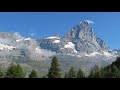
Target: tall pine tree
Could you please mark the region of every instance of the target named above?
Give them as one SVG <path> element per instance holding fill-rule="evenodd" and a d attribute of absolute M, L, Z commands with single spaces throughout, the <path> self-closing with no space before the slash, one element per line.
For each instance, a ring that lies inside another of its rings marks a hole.
<path fill-rule="evenodd" d="M 101 69 L 100 70 L 98 66 L 96 69 L 91 71 L 89 76 L 87 77 L 92 78 L 102 78 L 103 76 L 103 71 Z"/>
<path fill-rule="evenodd" d="M 6 77 L 9 78 L 24 78 L 25 76 L 25 74 L 21 66 L 19 65 L 21 64 L 14 65 L 16 64 L 11 64 L 10 67 L 9 66 L 6 73 Z"/>
<path fill-rule="evenodd" d="M 75 78 L 76 76 L 76 72 L 74 68 L 75 67 L 71 67 L 68 73 L 67 72 L 65 76 L 67 77 L 65 78 Z"/>
<path fill-rule="evenodd" d="M 82 70 L 80 69 L 79 69 L 77 74 L 76 77 L 77 78 L 85 78 L 85 76 Z"/>
<path fill-rule="evenodd" d="M 37 78 L 38 76 L 36 71 L 34 70 L 33 69 L 29 75 L 29 78 Z"/>
<path fill-rule="evenodd" d="M 0 78 L 4 77 L 4 73 L 3 70 L 0 69 Z"/>
<path fill-rule="evenodd" d="M 55 57 L 53 57 L 51 64 L 51 66 L 48 72 L 48 76 L 47 74 L 48 78 L 61 78 L 61 72 L 60 65 L 57 58 Z"/>

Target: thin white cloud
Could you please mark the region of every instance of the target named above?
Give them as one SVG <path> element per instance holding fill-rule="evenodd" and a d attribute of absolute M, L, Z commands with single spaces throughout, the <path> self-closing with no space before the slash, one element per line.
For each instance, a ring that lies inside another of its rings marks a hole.
<path fill-rule="evenodd" d="M 36 35 L 36 33 L 31 33 L 30 36 L 32 37 Z"/>
<path fill-rule="evenodd" d="M 32 36 L 34 36 L 34 33 L 31 33 L 33 34 L 29 34 Z"/>
<path fill-rule="evenodd" d="M 89 24 L 93 24 L 95 23 L 91 20 L 84 20 L 80 22 L 80 24 L 84 21 L 85 21 Z"/>
<path fill-rule="evenodd" d="M 86 21 L 90 24 L 94 24 L 95 23 L 91 20 L 84 20 Z"/>

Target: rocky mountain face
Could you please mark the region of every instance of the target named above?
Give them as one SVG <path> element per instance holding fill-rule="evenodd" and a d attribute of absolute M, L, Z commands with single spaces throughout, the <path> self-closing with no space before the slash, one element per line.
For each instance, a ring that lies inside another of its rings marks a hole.
<path fill-rule="evenodd" d="M 103 50 L 108 50 L 108 48 L 107 44 L 104 43 L 104 41 L 97 37 L 93 31 L 92 26 L 91 28 L 91 23 L 89 23 L 86 19 L 85 21 L 81 21 L 79 25 L 77 25 L 74 27 L 73 27 L 71 31 L 67 33 L 63 39 L 66 40 L 71 41 L 69 42 L 73 42 L 74 45 L 75 43 L 75 49 L 79 52 L 93 52 Z"/>
<path fill-rule="evenodd" d="M 57 53 L 63 53 L 68 55 L 83 56 L 83 55 L 86 56 L 88 55 L 89 57 L 89 54 L 102 55 L 110 56 L 111 54 L 107 51 L 109 51 L 109 48 L 107 44 L 102 40 L 98 37 L 96 35 L 93 30 L 91 21 L 89 20 L 83 20 L 85 21 L 81 21 L 79 25 L 74 26 L 64 37 L 53 36 L 43 39 L 38 39 L 37 42 L 40 47 L 45 49 L 53 51 Z"/>
<path fill-rule="evenodd" d="M 30 68 L 34 68 L 41 72 L 47 72 L 48 68 L 50 64 L 51 57 L 55 55 L 59 58 L 63 71 L 67 70 L 72 66 L 76 67 L 77 69 L 81 68 L 82 69 L 86 72 L 90 72 L 91 69 L 97 65 L 101 67 L 103 67 L 109 64 L 113 61 L 114 61 L 116 57 L 120 55 L 120 51 L 118 50 L 111 50 L 105 42 L 98 37 L 96 35 L 93 30 L 92 26 L 93 22 L 89 20 L 83 20 L 77 25 L 72 28 L 62 37 L 61 37 L 58 35 L 54 35 L 47 38 L 39 39 L 33 39 L 21 36 L 19 33 L 12 33 L 4 32 L 0 32 L 0 65 L 8 66 L 9 64 L 14 62 L 17 63 L 21 63 L 28 71 L 28 67 Z"/>

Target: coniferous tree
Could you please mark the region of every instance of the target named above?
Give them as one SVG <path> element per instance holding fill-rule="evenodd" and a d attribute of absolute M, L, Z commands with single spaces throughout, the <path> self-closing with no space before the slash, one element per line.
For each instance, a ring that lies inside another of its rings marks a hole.
<path fill-rule="evenodd" d="M 5 70 L 2 66 L 1 64 L 0 69 L 0 78 L 2 78 L 6 75 L 3 74 L 5 74 Z"/>
<path fill-rule="evenodd" d="M 76 77 L 77 78 L 85 78 L 85 76 L 82 70 L 80 69 L 79 69 L 77 74 Z"/>
<path fill-rule="evenodd" d="M 0 68 L 0 78 L 4 77 L 4 73 Z"/>
<path fill-rule="evenodd" d="M 24 78 L 25 76 L 25 74 L 21 66 L 19 65 L 21 64 L 14 65 L 16 64 L 11 64 L 8 68 L 6 73 L 6 77 L 9 78 Z"/>
<path fill-rule="evenodd" d="M 71 67 L 69 71 L 66 75 L 67 75 L 67 78 L 75 78 L 76 76 L 76 72 L 74 68 L 75 67 Z"/>
<path fill-rule="evenodd" d="M 99 69 L 95 71 L 94 74 L 94 78 L 102 78 L 102 75 L 100 70 Z"/>
<path fill-rule="evenodd" d="M 111 66 L 113 65 L 118 66 L 116 67 L 120 69 L 120 57 L 117 57 L 116 61 L 113 62 Z"/>
<path fill-rule="evenodd" d="M 116 67 L 118 66 L 114 65 L 111 67 L 111 70 L 112 78 L 120 78 L 120 70 Z"/>
<path fill-rule="evenodd" d="M 34 70 L 33 69 L 29 75 L 29 78 L 38 78 L 37 72 Z"/>
<path fill-rule="evenodd" d="M 42 76 L 42 78 L 47 78 L 47 76 Z"/>
<path fill-rule="evenodd" d="M 68 78 L 68 73 L 65 73 L 64 78 Z"/>
<path fill-rule="evenodd" d="M 120 78 L 120 57 L 117 57 L 116 61 L 115 61 L 110 65 L 102 69 L 105 71 L 104 77 L 107 78 Z"/>
<path fill-rule="evenodd" d="M 94 75 L 94 71 L 92 70 L 89 75 L 88 78 L 93 78 Z"/>
<path fill-rule="evenodd" d="M 102 78 L 103 76 L 101 72 L 101 71 L 102 70 L 97 67 L 96 69 L 91 71 L 88 77 L 91 78 Z"/>
<path fill-rule="evenodd" d="M 105 72 L 104 77 L 107 78 L 111 78 L 112 76 L 111 70 L 112 71 L 110 66 L 104 68 Z"/>
<path fill-rule="evenodd" d="M 61 78 L 61 72 L 60 65 L 57 58 L 55 57 L 53 57 L 51 64 L 51 66 L 49 70 L 47 75 L 49 79 L 50 78 Z"/>

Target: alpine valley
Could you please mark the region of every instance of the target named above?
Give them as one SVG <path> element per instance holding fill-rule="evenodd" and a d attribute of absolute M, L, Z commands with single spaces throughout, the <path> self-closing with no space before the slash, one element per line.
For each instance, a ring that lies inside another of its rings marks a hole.
<path fill-rule="evenodd" d="M 86 75 L 93 69 L 97 66 L 102 67 L 104 67 L 110 64 L 117 59 L 115 58 L 120 55 L 120 51 L 118 50 L 114 50 L 110 49 L 108 45 L 102 40 L 98 37 L 96 35 L 93 30 L 92 25 L 93 22 L 90 20 L 83 20 L 77 25 L 72 28 L 62 37 L 58 35 L 54 35 L 46 38 L 34 39 L 28 37 L 24 37 L 22 36 L 18 33 L 0 32 L 0 66 L 5 69 L 7 67 L 12 63 L 18 63 L 22 65 L 26 72 L 30 72 L 32 68 L 38 71 L 40 76 L 44 75 L 47 73 L 50 66 L 51 60 L 53 56 L 56 56 L 58 59 L 61 65 L 61 70 L 62 68 L 63 73 L 67 71 L 71 68 L 69 67 L 75 67 L 75 68 L 77 71 L 80 67 L 86 74 Z"/>

